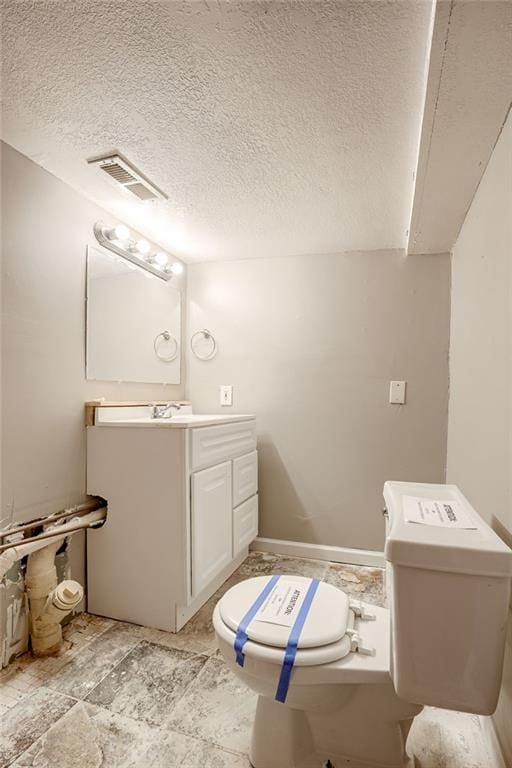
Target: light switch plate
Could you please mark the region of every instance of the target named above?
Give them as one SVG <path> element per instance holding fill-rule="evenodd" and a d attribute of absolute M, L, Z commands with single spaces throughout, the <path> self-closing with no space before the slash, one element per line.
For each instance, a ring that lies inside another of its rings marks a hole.
<path fill-rule="evenodd" d="M 406 381 L 390 381 L 389 402 L 392 404 L 405 404 L 406 396 Z"/>
<path fill-rule="evenodd" d="M 219 389 L 220 393 L 220 406 L 232 406 L 233 385 L 221 385 Z"/>

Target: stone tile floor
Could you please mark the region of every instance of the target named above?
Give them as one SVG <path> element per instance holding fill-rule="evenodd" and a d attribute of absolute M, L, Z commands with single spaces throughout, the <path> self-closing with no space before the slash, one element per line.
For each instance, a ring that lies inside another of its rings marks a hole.
<path fill-rule="evenodd" d="M 255 696 L 230 673 L 217 653 L 211 618 L 215 603 L 231 585 L 250 576 L 276 572 L 315 576 L 371 603 L 384 604 L 382 569 L 368 568 L 253 552 L 178 635 L 85 614 L 78 616 L 65 629 L 66 649 L 56 658 L 34 659 L 25 654 L 0 674 L 0 768 L 195 768 L 250 768 L 247 756 L 251 723 L 255 707 Z M 419 768 L 495 768 L 478 717 L 428 708 L 417 718 L 411 733 L 411 744 Z"/>

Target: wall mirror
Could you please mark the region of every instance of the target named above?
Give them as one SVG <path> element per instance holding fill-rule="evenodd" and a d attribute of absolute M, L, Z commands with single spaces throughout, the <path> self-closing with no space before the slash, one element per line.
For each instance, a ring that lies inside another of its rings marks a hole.
<path fill-rule="evenodd" d="M 92 380 L 179 384 L 180 380 L 181 334 L 181 293 L 169 283 L 142 270 L 123 258 L 89 246 L 87 252 L 86 309 L 86 378 Z"/>

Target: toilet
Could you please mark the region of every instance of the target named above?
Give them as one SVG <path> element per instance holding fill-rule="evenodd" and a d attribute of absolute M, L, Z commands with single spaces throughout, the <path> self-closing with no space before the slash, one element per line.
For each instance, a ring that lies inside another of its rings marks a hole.
<path fill-rule="evenodd" d="M 500 687 L 512 570 L 512 552 L 493 532 L 454 485 L 386 482 L 384 488 L 386 507 L 386 544 L 388 609 L 366 604 L 323 582 L 286 574 L 251 578 L 229 589 L 215 607 L 213 621 L 220 652 L 233 672 L 258 696 L 249 757 L 254 768 L 321 768 L 330 761 L 334 768 L 410 768 L 415 764 L 405 748 L 412 721 L 425 705 L 488 715 L 495 710 Z M 296 648 L 290 647 L 290 635 L 294 635 Z"/>

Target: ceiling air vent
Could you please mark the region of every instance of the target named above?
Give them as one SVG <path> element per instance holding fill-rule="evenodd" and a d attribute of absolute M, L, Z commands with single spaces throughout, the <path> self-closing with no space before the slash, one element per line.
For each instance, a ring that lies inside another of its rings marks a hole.
<path fill-rule="evenodd" d="M 121 154 L 115 153 L 109 155 L 105 155 L 87 160 L 88 164 L 97 165 L 101 171 L 107 174 L 116 186 L 120 186 L 129 191 L 139 199 L 145 201 L 159 199 L 167 199 L 167 196 L 132 165 Z"/>

